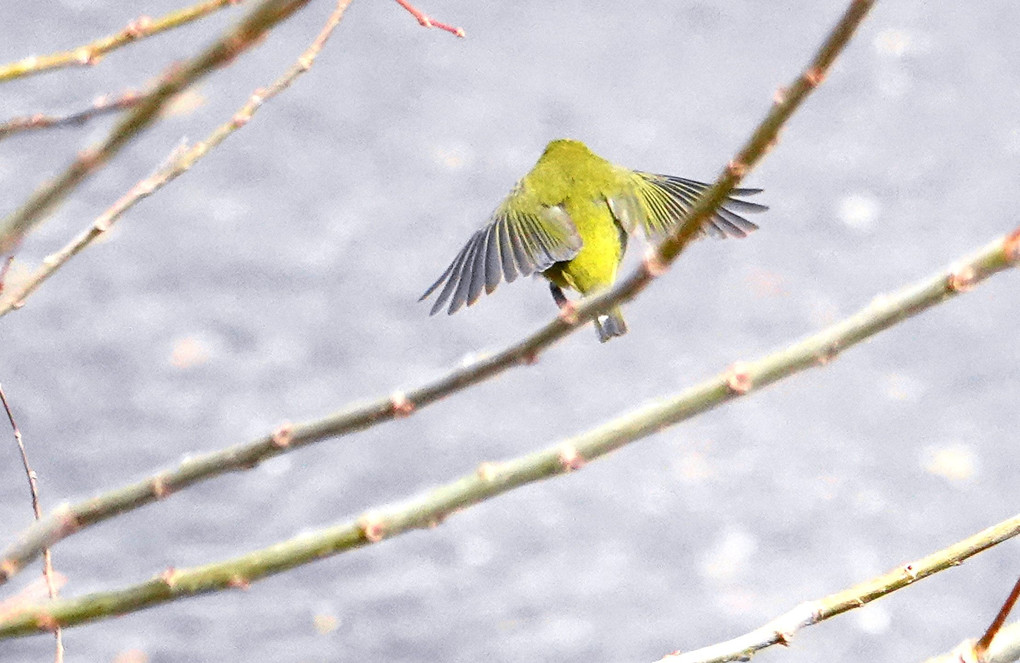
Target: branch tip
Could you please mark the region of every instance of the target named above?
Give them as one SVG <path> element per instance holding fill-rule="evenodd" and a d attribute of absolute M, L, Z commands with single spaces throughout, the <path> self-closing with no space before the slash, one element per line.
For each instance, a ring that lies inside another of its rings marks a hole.
<path fill-rule="evenodd" d="M 462 28 L 443 23 L 434 19 L 423 12 L 410 3 L 409 0 L 396 0 L 398 4 L 410 13 L 423 28 L 436 28 L 450 33 L 462 39 L 466 36 L 465 32 Z"/>

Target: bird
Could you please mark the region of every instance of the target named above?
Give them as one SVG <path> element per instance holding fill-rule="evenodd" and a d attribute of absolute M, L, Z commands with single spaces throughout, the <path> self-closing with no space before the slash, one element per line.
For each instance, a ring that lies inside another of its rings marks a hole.
<path fill-rule="evenodd" d="M 449 315 L 476 302 L 483 291 L 490 295 L 501 281 L 512 282 L 518 277 L 539 274 L 547 278 L 554 301 L 563 310 L 573 306 L 563 290 L 573 290 L 585 296 L 609 289 L 614 282 L 630 236 L 639 231 L 651 242 L 659 242 L 681 225 L 699 195 L 710 187 L 706 183 L 685 178 L 631 170 L 615 164 L 593 153 L 583 142 L 571 139 L 551 140 L 531 171 L 518 181 L 481 229 L 476 231 L 437 280 L 419 297 L 420 302 L 439 291 L 429 315 L 434 315 L 446 306 Z M 742 238 L 759 227 L 740 214 L 764 212 L 767 206 L 740 199 L 760 193 L 762 189 L 737 187 L 699 230 L 699 236 Z M 617 307 L 593 320 L 601 343 L 628 332 L 621 310 Z"/>

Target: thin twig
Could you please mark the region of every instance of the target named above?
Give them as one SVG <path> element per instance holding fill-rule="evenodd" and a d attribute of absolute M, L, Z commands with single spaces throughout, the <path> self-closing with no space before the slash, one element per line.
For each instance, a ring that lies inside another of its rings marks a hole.
<path fill-rule="evenodd" d="M 125 45 L 156 34 L 191 23 L 223 7 L 238 4 L 244 0 L 209 0 L 152 20 L 149 16 L 142 16 L 132 21 L 120 32 L 73 49 L 44 56 L 31 56 L 10 64 L 0 66 L 0 82 L 15 78 L 32 75 L 55 69 L 76 66 L 89 66 L 97 64 L 105 54 Z"/>
<path fill-rule="evenodd" d="M 758 651 L 777 644 L 788 645 L 794 635 L 802 629 L 848 611 L 861 607 L 874 600 L 943 570 L 959 565 L 962 561 L 999 543 L 1020 534 L 1020 514 L 942 550 L 914 562 L 900 566 L 887 573 L 840 592 L 812 602 L 806 602 L 757 629 L 738 638 L 686 653 L 675 653 L 662 658 L 660 663 L 720 663 L 728 661 L 746 661 Z"/>
<path fill-rule="evenodd" d="M 7 296 L 0 298 L 0 317 L 23 306 L 27 297 L 67 262 L 111 228 L 116 221 L 132 207 L 181 175 L 234 132 L 247 124 L 264 103 L 282 92 L 298 77 L 309 70 L 328 39 L 339 23 L 351 0 L 338 0 L 336 7 L 317 36 L 292 67 L 267 88 L 256 90 L 242 107 L 225 123 L 216 128 L 206 139 L 185 150 L 177 149 L 163 166 L 150 176 L 138 182 L 126 193 L 60 250 L 46 257 L 33 273 L 19 282 L 16 289 Z"/>
<path fill-rule="evenodd" d="M 465 32 L 462 28 L 453 26 L 436 20 L 425 13 L 418 9 L 407 0 L 395 0 L 416 19 L 421 26 L 428 28 L 435 28 L 446 31 L 460 38 L 466 37 Z"/>
<path fill-rule="evenodd" d="M 992 642 L 1002 627 L 1005 621 L 1020 597 L 1020 579 L 1019 577 L 1006 600 L 984 634 L 976 643 L 974 649 L 977 660 L 984 663 L 986 654 Z"/>
<path fill-rule="evenodd" d="M 512 470 L 505 465 L 486 467 L 454 484 L 439 488 L 406 504 L 364 515 L 356 521 L 300 536 L 236 558 L 189 569 L 169 569 L 151 580 L 121 589 L 43 604 L 22 606 L 18 613 L 0 619 L 0 640 L 43 632 L 53 625 L 68 627 L 120 615 L 191 596 L 227 589 L 247 589 L 255 580 L 343 552 L 362 547 L 411 528 L 435 526 L 443 515 L 434 513 L 428 505 L 444 501 L 444 514 L 474 502 L 463 494 L 469 483 L 507 484 L 515 481 Z M 915 562 L 821 600 L 804 604 L 744 637 L 692 653 L 671 655 L 662 660 L 672 663 L 701 663 L 747 659 L 754 652 L 774 644 L 787 643 L 792 635 L 803 627 L 856 608 L 940 571 L 957 566 L 970 557 L 1020 534 L 1020 519 L 1018 515 Z M 561 473 L 569 461 L 554 455 L 549 474 Z"/>
<path fill-rule="evenodd" d="M 22 459 L 29 485 L 34 516 L 36 521 L 42 520 L 42 512 L 39 499 L 37 474 L 31 468 L 21 433 L 16 421 L 2 385 L 0 383 L 0 400 L 7 415 L 17 445 Z M 43 552 L 43 574 L 50 600 L 55 600 L 57 596 L 57 590 L 54 577 L 51 552 L 48 547 Z M 64 650 L 62 642 L 62 629 L 56 625 L 53 629 L 55 640 L 55 663 L 61 663 L 64 659 Z"/>
<path fill-rule="evenodd" d="M 59 127 L 80 126 L 92 118 L 129 109 L 141 103 L 145 95 L 134 90 L 129 90 L 115 96 L 104 95 L 96 99 L 90 107 L 80 111 L 62 115 L 48 115 L 40 113 L 28 116 L 16 117 L 0 123 L 0 141 L 18 132 L 36 129 Z"/>
<path fill-rule="evenodd" d="M 17 572 L 27 560 L 38 554 L 39 547 L 58 541 L 77 529 L 108 518 L 120 511 L 139 507 L 166 496 L 172 491 L 228 472 L 248 469 L 288 449 L 347 434 L 396 418 L 405 416 L 444 397 L 494 376 L 514 366 L 534 364 L 540 352 L 576 329 L 584 322 L 638 292 L 624 283 L 604 297 L 596 297 L 578 307 L 579 316 L 560 316 L 527 338 L 495 354 L 480 358 L 472 365 L 457 369 L 410 392 L 399 392 L 361 406 L 352 406 L 325 418 L 297 426 L 285 424 L 272 434 L 251 442 L 197 457 L 175 470 L 170 470 L 128 487 L 110 492 L 86 509 L 80 505 L 59 510 L 49 517 L 45 526 L 31 528 L 6 550 L 0 562 L 0 585 Z M 783 124 L 810 89 L 806 88 L 798 95 L 783 97 L 759 126 L 743 152 L 753 152 L 753 147 L 763 141 L 770 143 Z M 865 16 L 862 11 L 849 11 L 829 35 L 814 62 L 827 66 L 850 37 L 854 27 Z M 725 194 L 711 197 L 706 209 L 714 210 Z M 628 280 L 641 279 L 648 268 L 647 263 Z M 873 3 L 854 0 L 851 10 L 863 5 L 865 11 Z M 748 168 L 757 160 L 749 159 Z M 709 193 L 720 187 L 718 182 Z"/>
<path fill-rule="evenodd" d="M 15 259 L 14 250 L 12 253 L 3 259 L 3 263 L 0 267 L 0 297 L 3 294 L 5 287 L 7 276 Z"/>
<path fill-rule="evenodd" d="M 578 315 L 570 318 L 558 317 L 530 337 L 463 370 L 455 371 L 436 382 L 419 389 L 398 408 L 391 399 L 376 402 L 353 413 L 345 412 L 309 425 L 319 432 L 309 430 L 303 441 L 313 441 L 353 431 L 396 417 L 496 375 L 512 367 L 535 363 L 540 352 L 602 312 L 623 301 L 632 298 L 649 283 L 651 275 L 665 269 L 662 259 L 657 259 L 636 270 L 632 276 L 605 295 L 582 302 L 577 309 Z M 847 42 L 872 3 L 855 0 L 847 13 L 828 36 L 808 70 L 815 73 L 800 77 L 792 88 L 795 93 L 782 96 L 758 127 L 741 153 L 746 165 L 742 170 L 750 169 L 761 156 L 765 146 L 771 145 L 781 127 L 820 80 L 819 70 L 824 72 Z M 728 175 L 724 175 L 706 195 L 707 203 L 695 206 L 694 213 L 703 208 L 709 210 L 682 225 L 680 232 L 689 241 L 701 223 L 711 215 L 732 187 L 719 189 Z M 4 313 L 24 298 L 17 295 L 7 300 Z M 813 85 L 800 85 L 805 80 L 811 80 Z M 37 274 L 45 278 L 44 266 Z M 251 446 L 264 447 L 264 440 Z"/>
<path fill-rule="evenodd" d="M 1013 622 L 1000 630 L 988 649 L 984 654 L 982 659 L 978 659 L 975 650 L 976 640 L 970 639 L 963 641 L 947 653 L 929 659 L 924 663 L 1015 663 L 1020 660 L 1020 622 Z"/>
<path fill-rule="evenodd" d="M 697 235 L 703 223 L 712 216 L 733 189 L 744 177 L 776 145 L 779 131 L 810 93 L 825 80 L 829 69 L 874 4 L 874 0 L 852 0 L 841 19 L 829 34 L 808 66 L 787 89 L 781 90 L 774 96 L 774 104 L 767 116 L 758 126 L 750 139 L 727 165 L 711 187 L 702 194 L 693 205 L 679 228 L 648 254 L 642 266 L 608 292 L 581 300 L 575 309 L 576 324 L 582 324 L 624 302 L 631 300 L 654 280 L 666 272 L 668 268 Z"/>
<path fill-rule="evenodd" d="M 268 561 L 257 555 L 237 568 L 234 575 L 244 582 L 381 538 L 439 522 L 447 515 L 520 486 L 578 468 L 625 445 L 808 368 L 828 364 L 844 350 L 908 318 L 972 288 L 990 276 L 1020 261 L 1020 228 L 929 279 L 891 294 L 880 296 L 855 315 L 785 349 L 751 362 L 738 362 L 719 375 L 674 396 L 661 399 L 589 431 L 548 448 L 508 462 L 484 465 L 475 473 L 421 496 L 406 505 L 367 514 L 358 522 L 367 523 L 361 535 L 349 524 L 306 538 L 286 549 L 271 549 Z M 76 531 L 167 496 L 186 487 L 225 472 L 251 469 L 267 458 L 323 438 L 364 428 L 395 410 L 407 413 L 411 398 L 432 397 L 460 379 L 455 372 L 433 385 L 309 424 L 281 426 L 274 434 L 255 442 L 191 458 L 177 467 L 78 504 L 61 506 L 41 522 L 25 530 L 0 558 L 0 584 L 13 575 L 44 548 Z M 161 594 L 146 594 L 154 600 L 168 600 L 181 590 L 173 583 Z M 201 585 L 186 592 L 211 591 L 209 586 Z"/>
<path fill-rule="evenodd" d="M 151 94 L 116 126 L 105 141 L 84 151 L 68 168 L 51 182 L 39 188 L 23 206 L 0 223 L 0 253 L 6 253 L 16 241 L 41 220 L 64 198 L 89 176 L 98 170 L 137 135 L 157 120 L 163 107 L 176 95 L 214 70 L 229 63 L 242 52 L 255 45 L 267 31 L 305 5 L 311 0 L 263 0 L 252 12 L 202 53 L 181 65 L 172 67 L 162 75 L 158 84 Z"/>

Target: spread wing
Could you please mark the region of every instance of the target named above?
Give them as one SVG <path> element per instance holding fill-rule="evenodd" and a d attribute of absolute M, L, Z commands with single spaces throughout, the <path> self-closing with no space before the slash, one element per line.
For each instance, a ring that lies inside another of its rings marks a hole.
<path fill-rule="evenodd" d="M 690 179 L 635 171 L 631 192 L 609 199 L 609 204 L 614 216 L 628 232 L 633 232 L 639 225 L 650 240 L 655 241 L 660 240 L 676 229 L 686 217 L 696 200 L 710 185 Z M 742 238 L 759 227 L 739 214 L 758 213 L 767 210 L 766 206 L 738 199 L 759 193 L 761 189 L 739 188 L 734 190 L 711 218 L 703 224 L 700 234 L 722 239 L 728 237 Z"/>
<path fill-rule="evenodd" d="M 439 278 L 426 291 L 418 301 L 424 300 L 437 290 L 440 290 L 429 315 L 434 315 L 449 301 L 448 313 L 452 314 L 465 305 L 470 306 L 480 297 L 482 290 L 490 294 L 503 278 L 510 283 L 519 276 L 525 276 L 548 269 L 553 263 L 572 259 L 580 249 L 582 242 L 575 225 L 562 206 L 544 206 L 523 184 L 518 183 L 505 201 L 495 210 L 488 223 L 474 234 Z"/>

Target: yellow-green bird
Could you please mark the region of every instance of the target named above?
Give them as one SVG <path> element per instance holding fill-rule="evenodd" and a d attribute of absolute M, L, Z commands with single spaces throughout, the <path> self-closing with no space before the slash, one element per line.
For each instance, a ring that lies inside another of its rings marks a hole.
<path fill-rule="evenodd" d="M 608 289 L 616 280 L 618 268 L 626 248 L 628 236 L 640 229 L 651 242 L 659 241 L 679 226 L 699 194 L 708 188 L 707 184 L 685 178 L 635 171 L 613 164 L 590 151 L 585 144 L 575 140 L 561 139 L 550 142 L 534 167 L 514 187 L 483 228 L 475 233 L 439 278 L 422 294 L 421 301 L 440 290 L 430 314 L 435 314 L 449 302 L 448 314 L 475 303 L 483 291 L 490 294 L 502 280 L 509 281 L 538 272 L 548 279 L 554 300 L 562 308 L 569 305 L 564 287 L 586 295 Z M 736 198 L 759 193 L 761 189 L 733 189 L 731 196 L 702 227 L 701 234 L 717 237 L 744 237 L 758 226 L 736 213 L 758 213 L 768 207 Z M 601 342 L 626 333 L 627 327 L 620 310 L 616 308 L 594 321 Z"/>

